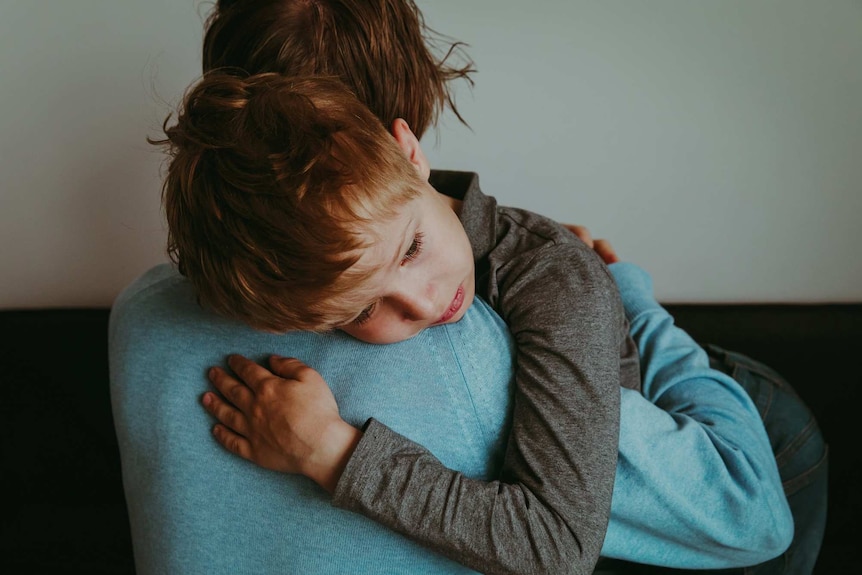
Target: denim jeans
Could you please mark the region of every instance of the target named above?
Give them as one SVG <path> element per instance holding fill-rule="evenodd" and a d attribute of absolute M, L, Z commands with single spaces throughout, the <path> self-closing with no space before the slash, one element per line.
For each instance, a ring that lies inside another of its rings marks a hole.
<path fill-rule="evenodd" d="M 784 574 L 812 574 L 821 545 L 826 525 L 828 457 L 828 447 L 813 415 L 792 387 L 777 373 L 767 366 L 744 355 L 724 350 L 714 345 L 707 345 L 711 367 L 729 374 L 745 388 L 757 407 L 764 422 L 777 462 L 785 493 L 793 515 L 795 528 L 793 541 L 786 552 L 770 561 L 737 571 L 741 573 L 761 575 Z"/>
<path fill-rule="evenodd" d="M 793 515 L 795 530 L 792 544 L 782 555 L 763 563 L 749 567 L 736 569 L 691 571 L 639 565 L 618 561 L 601 560 L 595 574 L 671 574 L 808 575 L 813 572 L 825 531 L 827 500 L 828 448 L 812 413 L 788 382 L 771 368 L 742 354 L 728 351 L 714 345 L 706 345 L 712 368 L 728 374 L 741 384 L 757 406 L 769 437 L 789 504 Z"/>

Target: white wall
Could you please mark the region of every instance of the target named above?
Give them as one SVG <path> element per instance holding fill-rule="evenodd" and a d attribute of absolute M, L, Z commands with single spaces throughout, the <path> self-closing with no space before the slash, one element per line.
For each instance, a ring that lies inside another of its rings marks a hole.
<path fill-rule="evenodd" d="M 458 101 L 472 131 L 447 116 L 439 133 L 424 138 L 433 166 L 478 170 L 485 190 L 499 200 L 591 227 L 596 236 L 610 238 L 624 258 L 640 263 L 654 274 L 659 297 L 665 301 L 770 302 L 862 301 L 862 259 L 859 255 L 862 205 L 862 4 L 859 0 L 649 0 L 560 1 L 483 0 L 419 0 L 431 26 L 466 42 L 479 70 L 474 91 L 460 90 Z M 197 0 L 110 1 L 106 0 L 0 0 L 0 308 L 109 305 L 120 289 L 148 267 L 163 260 L 164 232 L 159 203 L 161 158 L 145 137 L 158 135 L 161 121 L 199 71 L 201 28 L 211 4 Z"/>

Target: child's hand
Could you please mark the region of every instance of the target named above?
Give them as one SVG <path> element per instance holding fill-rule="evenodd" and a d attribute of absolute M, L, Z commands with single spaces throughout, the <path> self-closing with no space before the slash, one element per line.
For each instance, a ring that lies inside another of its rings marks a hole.
<path fill-rule="evenodd" d="M 578 225 L 564 223 L 563 226 L 573 233 L 590 248 L 594 248 L 594 242 L 590 232 L 586 227 Z"/>
<path fill-rule="evenodd" d="M 221 395 L 210 392 L 205 393 L 202 400 L 205 407 L 219 422 L 213 427 L 213 433 L 218 442 L 231 452 L 266 468 L 287 473 L 298 473 L 308 476 L 330 492 L 334 490 L 346 464 L 361 436 L 361 432 L 342 420 L 330 389 L 319 373 L 296 359 L 274 356 L 270 358 L 270 371 L 239 354 L 228 357 L 228 363 L 235 376 L 218 367 L 213 367 L 207 375 Z"/>
<path fill-rule="evenodd" d="M 602 239 L 594 240 L 586 227 L 572 224 L 563 224 L 563 226 L 573 233 L 587 245 L 595 250 L 607 265 L 618 262 L 619 258 L 615 251 L 607 240 Z"/>
<path fill-rule="evenodd" d="M 609 265 L 620 261 L 614 249 L 610 244 L 608 240 L 602 239 L 597 239 L 594 243 L 593 248 L 608 266 Z"/>

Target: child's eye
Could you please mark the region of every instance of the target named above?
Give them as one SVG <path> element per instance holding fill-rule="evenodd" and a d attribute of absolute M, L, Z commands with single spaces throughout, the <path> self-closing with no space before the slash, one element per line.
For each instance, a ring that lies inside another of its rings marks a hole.
<path fill-rule="evenodd" d="M 415 259 L 421 252 L 423 241 L 424 234 L 421 232 L 417 232 L 414 238 L 402 261 L 402 265 L 406 263 Z"/>
<path fill-rule="evenodd" d="M 363 324 L 368 321 L 371 317 L 373 313 L 376 306 L 376 302 L 363 309 L 360 313 L 352 322 L 352 324 L 358 326 Z"/>

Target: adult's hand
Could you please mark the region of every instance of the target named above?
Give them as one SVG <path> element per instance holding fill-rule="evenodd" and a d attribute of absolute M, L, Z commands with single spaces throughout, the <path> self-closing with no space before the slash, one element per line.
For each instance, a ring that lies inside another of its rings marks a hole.
<path fill-rule="evenodd" d="M 318 372 L 296 359 L 271 356 L 269 370 L 240 355 L 232 355 L 227 361 L 234 375 L 219 367 L 212 367 L 208 374 L 210 380 L 221 395 L 207 391 L 201 399 L 205 409 L 219 421 L 212 430 L 216 440 L 229 451 L 263 467 L 282 472 L 304 474 L 332 493 L 361 435 L 360 431 L 342 420 L 330 389 Z"/>

